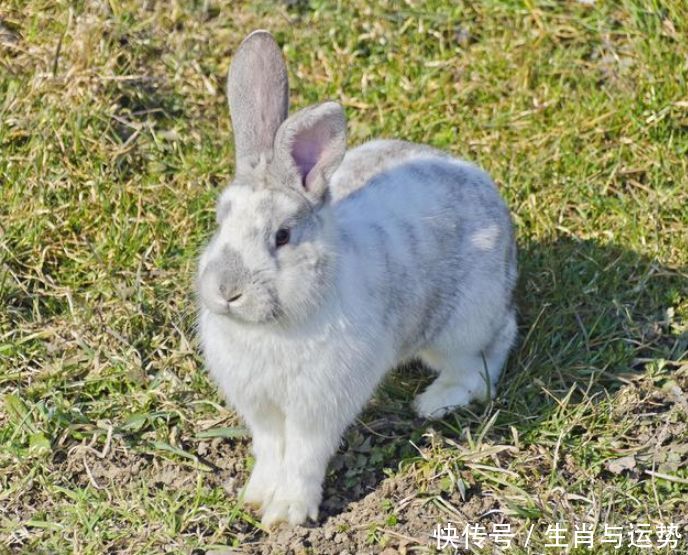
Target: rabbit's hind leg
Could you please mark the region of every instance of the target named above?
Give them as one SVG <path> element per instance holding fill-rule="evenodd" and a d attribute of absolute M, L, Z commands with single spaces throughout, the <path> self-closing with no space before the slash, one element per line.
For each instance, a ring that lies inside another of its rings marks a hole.
<path fill-rule="evenodd" d="M 513 313 L 509 313 L 503 324 L 487 347 L 471 353 L 457 340 L 458 347 L 452 349 L 451 342 L 445 341 L 421 352 L 420 356 L 424 363 L 439 373 L 434 382 L 421 394 L 417 396 L 414 402 L 415 411 L 421 416 L 428 418 L 440 418 L 454 408 L 466 406 L 475 400 L 486 401 L 494 396 L 495 386 L 516 336 L 516 321 Z"/>

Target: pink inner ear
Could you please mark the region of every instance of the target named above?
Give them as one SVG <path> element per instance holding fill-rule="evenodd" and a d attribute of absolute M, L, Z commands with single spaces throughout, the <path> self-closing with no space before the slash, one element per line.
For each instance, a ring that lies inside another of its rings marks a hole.
<path fill-rule="evenodd" d="M 291 153 L 297 168 L 299 170 L 304 188 L 307 188 L 309 181 L 308 177 L 312 169 L 321 159 L 325 150 L 325 146 L 329 137 L 327 126 L 317 124 L 312 127 L 304 129 L 295 135 Z"/>

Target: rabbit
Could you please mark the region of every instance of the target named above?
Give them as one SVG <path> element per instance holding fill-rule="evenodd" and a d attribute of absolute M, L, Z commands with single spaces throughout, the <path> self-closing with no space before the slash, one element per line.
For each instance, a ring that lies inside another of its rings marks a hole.
<path fill-rule="evenodd" d="M 329 100 L 288 115 L 288 78 L 280 48 L 268 31 L 258 30 L 246 37 L 233 57 L 227 77 L 227 93 L 235 140 L 235 177 L 216 202 L 217 230 L 200 255 L 196 283 L 199 311 L 199 343 L 210 375 L 250 429 L 255 464 L 242 495 L 245 503 L 258 507 L 265 527 L 284 522 L 294 526 L 317 518 L 326 468 L 345 431 L 372 396 L 385 373 L 405 362 L 419 359 L 439 376 L 413 403 L 421 417 L 437 418 L 474 400 L 489 400 L 517 334 L 513 289 L 517 274 L 515 245 L 510 214 L 490 177 L 476 166 L 428 146 L 393 140 L 373 140 L 347 152 L 345 113 L 341 105 Z"/>

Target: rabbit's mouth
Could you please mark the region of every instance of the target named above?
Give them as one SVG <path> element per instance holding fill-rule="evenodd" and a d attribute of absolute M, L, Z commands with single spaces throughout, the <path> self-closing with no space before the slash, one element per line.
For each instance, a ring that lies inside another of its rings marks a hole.
<path fill-rule="evenodd" d="M 244 292 L 241 297 L 231 302 L 225 302 L 222 306 L 208 307 L 211 311 L 242 323 L 255 324 L 267 324 L 278 320 L 284 316 L 284 312 L 275 294 L 268 289 L 261 288 L 259 291 Z"/>

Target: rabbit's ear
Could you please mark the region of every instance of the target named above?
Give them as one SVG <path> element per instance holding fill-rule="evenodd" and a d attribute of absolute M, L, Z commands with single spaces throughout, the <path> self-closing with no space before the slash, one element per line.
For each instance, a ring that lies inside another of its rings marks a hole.
<path fill-rule="evenodd" d="M 275 160 L 296 171 L 300 178 L 300 184 L 304 193 L 315 205 L 326 199 L 329 180 L 341 162 L 346 150 L 346 120 L 343 108 L 337 102 L 326 102 L 303 109 L 289 117 L 280 128 L 275 139 Z"/>
<path fill-rule="evenodd" d="M 227 77 L 227 94 L 234 133 L 237 168 L 255 166 L 260 160 L 262 155 L 268 158 L 273 146 L 276 131 L 286 118 L 288 109 L 288 78 L 285 63 L 280 49 L 270 32 L 259 30 L 250 34 L 241 44 L 232 61 Z"/>

